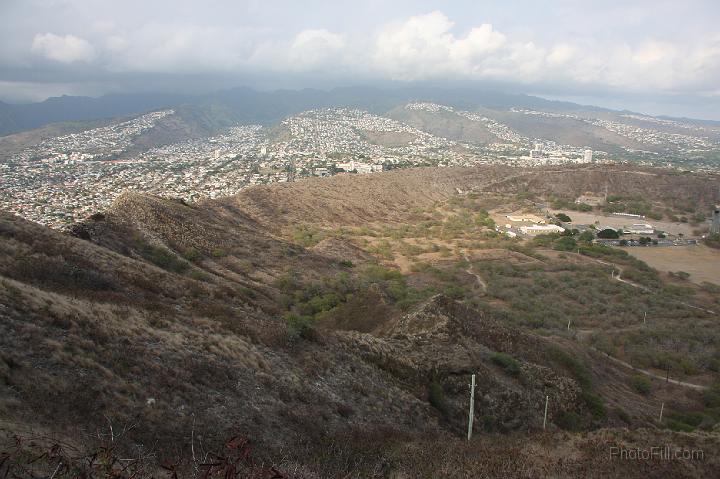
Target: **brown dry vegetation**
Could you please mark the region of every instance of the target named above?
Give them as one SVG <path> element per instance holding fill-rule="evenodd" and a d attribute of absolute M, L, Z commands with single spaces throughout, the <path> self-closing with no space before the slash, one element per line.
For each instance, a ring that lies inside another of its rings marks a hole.
<path fill-rule="evenodd" d="M 571 168 L 563 173 L 548 169 L 530 173 L 504 168 L 487 167 L 468 169 L 418 169 L 364 176 L 346 176 L 251 188 L 232 198 L 193 204 L 136 194 L 124 194 L 110 210 L 76 226 L 71 237 L 5 214 L 0 216 L 0 414 L 10 420 L 1 426 L 7 438 L 0 446 L 13 468 L 58 440 L 71 445 L 68 461 L 79 460 L 102 447 L 107 461 L 109 427 L 122 432 L 111 445 L 113 457 L 143 457 L 142 474 L 200 475 L 198 456 L 222 450 L 235 435 L 252 438 L 257 464 L 271 464 L 290 477 L 518 477 L 556 476 L 697 477 L 717 466 L 718 370 L 716 316 L 680 303 L 712 307 L 715 300 L 710 289 L 663 276 L 632 257 L 584 245 L 581 254 L 551 250 L 551 243 L 510 240 L 496 236 L 487 209 L 524 204 L 518 192 L 565 194 L 597 190 L 596 185 L 611 181 L 619 194 L 634 187 L 655 200 L 668 183 L 700 204 L 708 201 L 711 178 L 675 175 L 660 171 L 651 175 L 624 175 L 615 168 Z M 682 470 L 678 462 L 608 461 L 608 444 L 638 444 L 653 443 L 705 448 L 706 459 Z M 637 387 L 637 372 L 603 358 L 602 351 L 649 370 L 671 364 L 671 376 L 711 387 L 705 392 L 650 380 L 650 390 Z M 468 376 L 477 373 L 476 441 L 464 444 Z M 595 262 L 597 258 L 623 268 L 623 276 L 650 289 L 644 296 L 627 284 L 609 281 L 609 267 Z M 238 459 L 235 472 L 252 477 L 273 477 L 270 470 Z M 544 396 L 549 396 L 550 433 L 540 434 Z M 32 467 L 52 469 L 60 455 L 52 453 Z M 19 447 L 14 435 L 44 438 Z M 649 327 L 636 324 L 645 310 L 654 321 Z M 664 423 L 657 422 L 657 407 L 665 402 Z M 665 428 L 696 431 L 680 435 Z"/>

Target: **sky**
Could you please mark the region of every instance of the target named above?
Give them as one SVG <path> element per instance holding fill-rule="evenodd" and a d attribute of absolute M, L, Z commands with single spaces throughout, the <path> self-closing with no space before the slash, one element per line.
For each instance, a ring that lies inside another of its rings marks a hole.
<path fill-rule="evenodd" d="M 330 88 L 338 86 L 427 84 L 450 87 L 458 85 L 501 90 L 650 113 L 720 120 L 720 0 L 614 0 L 498 1 L 476 0 L 417 1 L 234 0 L 0 0 L 0 101 L 30 102 L 64 94 L 94 96 L 118 92 L 157 91 L 198 92 L 242 86 L 260 89 L 293 88 Z"/>

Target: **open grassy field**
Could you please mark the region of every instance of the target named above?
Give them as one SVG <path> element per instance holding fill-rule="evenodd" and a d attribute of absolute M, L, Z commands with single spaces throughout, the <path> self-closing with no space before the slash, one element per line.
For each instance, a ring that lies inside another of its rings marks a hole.
<path fill-rule="evenodd" d="M 697 283 L 708 282 L 720 284 L 720 251 L 701 245 L 696 246 L 678 247 L 642 247 L 624 248 L 627 252 L 654 268 L 664 272 L 672 272 L 683 271 L 689 273 L 692 281 Z"/>

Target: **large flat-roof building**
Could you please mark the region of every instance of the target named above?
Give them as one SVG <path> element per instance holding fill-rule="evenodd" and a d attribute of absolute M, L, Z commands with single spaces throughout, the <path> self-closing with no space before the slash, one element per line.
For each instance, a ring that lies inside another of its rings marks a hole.
<path fill-rule="evenodd" d="M 512 222 L 527 222 L 539 224 L 545 224 L 545 219 L 533 214 L 525 214 L 520 213 L 516 214 L 505 215 L 507 219 Z"/>
<path fill-rule="evenodd" d="M 521 226 L 520 231 L 524 234 L 529 235 L 533 235 L 553 233 L 561 233 L 565 231 L 563 227 L 551 224 L 552 225 L 543 225 Z"/>
<path fill-rule="evenodd" d="M 652 225 L 648 224 L 633 224 L 624 229 L 631 234 L 655 234 L 655 229 Z"/>

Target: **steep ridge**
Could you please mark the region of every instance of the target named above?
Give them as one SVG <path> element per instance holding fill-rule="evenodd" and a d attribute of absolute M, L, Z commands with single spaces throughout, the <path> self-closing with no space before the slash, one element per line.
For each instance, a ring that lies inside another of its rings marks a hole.
<path fill-rule="evenodd" d="M 497 412 L 502 428 L 536 429 L 540 397 L 544 388 L 560 388 L 567 397 L 556 406 L 580 410 L 573 379 L 557 376 L 545 367 L 525 362 L 518 378 L 508 377 L 487 363 L 488 350 L 508 344 L 509 332 L 499 329 L 491 338 L 467 324 L 474 313 L 441 296 L 433 299 L 389 328 L 388 334 L 380 337 L 350 332 L 327 333 L 299 342 L 288 340 L 282 323 L 236 299 L 233 289 L 224 293 L 219 285 L 199 283 L 79 240 L 9 217 L 2 217 L 2 246 L 8 257 L 33 258 L 33 270 L 45 276 L 31 277 L 14 261 L 1 263 L 2 360 L 7 369 L 3 376 L 2 407 L 10 417 L 26 425 L 50 427 L 58 431 L 87 431 L 101 426 L 107 416 L 115 424 L 142 424 L 132 435 L 133 440 L 148 443 L 161 437 L 166 444 L 183 444 L 192 425 L 211 445 L 237 426 L 264 446 L 274 448 L 324 435 L 328 430 L 388 426 L 400 431 L 437 430 L 443 434 L 461 432 L 467 372 L 478 370 L 488 391 L 483 407 Z M 441 414 L 426 402 L 427 386 L 438 375 L 449 378 L 443 385 L 447 394 Z M 220 303 L 233 305 L 225 318 L 211 309 Z M 411 324 L 426 324 L 438 317 L 437 326 L 418 332 Z M 191 298 L 197 294 L 204 308 L 198 309 Z M 107 275 L 112 284 L 103 284 L 99 275 Z M 51 240 L 62 252 L 47 248 Z"/>
<path fill-rule="evenodd" d="M 710 207 L 717 198 L 718 175 L 709 174 L 685 174 L 671 170 L 651 169 L 622 165 L 601 165 L 551 166 L 529 169 L 492 165 L 483 165 L 470 168 L 422 168 L 392 171 L 373 175 L 343 175 L 305 180 L 301 182 L 250 187 L 231 197 L 211 200 L 201 203 L 204 208 L 222 208 L 233 214 L 241 212 L 270 229 L 301 223 L 333 225 L 358 225 L 376 221 L 403 222 L 412 221 L 412 211 L 457 195 L 458 188 L 461 192 L 545 195 L 550 194 L 574 199 L 588 191 L 601 193 L 607 188 L 614 194 L 632 197 L 642 196 L 650 200 L 685 201 Z"/>

